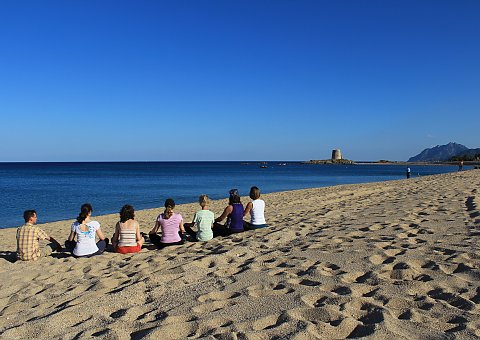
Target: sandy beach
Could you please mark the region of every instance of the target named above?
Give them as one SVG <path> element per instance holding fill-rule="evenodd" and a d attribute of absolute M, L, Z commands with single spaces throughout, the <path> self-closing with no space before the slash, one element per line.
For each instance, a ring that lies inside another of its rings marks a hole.
<path fill-rule="evenodd" d="M 267 205 L 265 214 L 269 228 L 217 239 L 202 243 L 190 243 L 161 250 L 149 245 L 138 254 L 124 255 L 108 252 L 92 259 L 77 259 L 62 253 L 33 262 L 15 261 L 15 228 L 0 230 L 0 335 L 2 339 L 79 339 L 95 337 L 109 339 L 331 339 L 365 337 L 380 339 L 475 339 L 480 337 L 480 170 L 462 172 L 387 182 L 301 190 L 261 195 Z M 49 234 L 61 242 L 67 238 L 72 220 L 39 225 Z M 149 232 L 162 208 L 139 211 L 135 215 L 143 232 Z M 110 237 L 119 215 L 94 216 L 101 223 L 103 231 Z M 197 203 L 176 206 L 186 221 L 190 221 L 198 207 Z M 212 202 L 210 209 L 218 216 L 227 204 L 227 199 Z M 158 198 L 160 207 L 165 198 Z M 243 196 L 242 204 L 250 200 Z"/>

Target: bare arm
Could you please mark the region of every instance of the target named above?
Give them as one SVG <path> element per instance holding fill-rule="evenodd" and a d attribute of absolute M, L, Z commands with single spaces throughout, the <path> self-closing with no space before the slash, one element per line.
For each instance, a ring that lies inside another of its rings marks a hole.
<path fill-rule="evenodd" d="M 244 218 L 249 212 L 250 214 L 253 207 L 253 206 L 252 202 L 249 202 L 246 206 L 246 207 L 243 214 Z"/>
<path fill-rule="evenodd" d="M 183 233 L 185 233 L 186 232 L 183 224 L 183 220 L 182 219 L 179 225 L 179 230 Z"/>
<path fill-rule="evenodd" d="M 96 233 L 100 240 L 105 240 L 105 237 L 103 233 L 100 228 L 98 229 L 97 229 Z"/>
<path fill-rule="evenodd" d="M 141 240 L 142 238 L 141 234 L 140 233 L 139 224 L 136 222 L 135 221 L 136 227 L 136 238 L 137 242 Z"/>
<path fill-rule="evenodd" d="M 160 224 L 157 220 L 155 224 L 155 225 L 149 233 L 150 234 L 155 234 L 157 233 L 159 226 L 160 228 Z"/>
<path fill-rule="evenodd" d="M 220 222 L 224 220 L 233 210 L 233 206 L 229 205 L 224 209 L 222 215 L 215 219 L 215 222 Z"/>
<path fill-rule="evenodd" d="M 74 232 L 76 231 L 71 230 L 70 234 L 68 238 L 68 241 L 74 241 L 76 233 Z"/>
<path fill-rule="evenodd" d="M 57 251 L 61 251 L 62 249 L 62 248 L 59 242 L 52 237 L 50 235 L 49 240 L 49 241 L 55 244 L 56 248 Z"/>
<path fill-rule="evenodd" d="M 118 242 L 119 234 L 119 224 L 118 221 L 115 227 L 115 231 L 112 239 L 112 245 L 115 247 Z"/>

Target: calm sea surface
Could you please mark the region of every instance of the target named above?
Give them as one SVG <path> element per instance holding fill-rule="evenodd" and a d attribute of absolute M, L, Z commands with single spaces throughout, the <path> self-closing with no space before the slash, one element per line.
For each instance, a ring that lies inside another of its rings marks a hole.
<path fill-rule="evenodd" d="M 118 212 L 122 205 L 129 203 L 137 209 L 153 208 L 162 206 L 166 198 L 171 197 L 178 203 L 195 202 L 200 194 L 206 193 L 213 199 L 226 198 L 230 188 L 238 188 L 241 195 L 248 195 L 250 186 L 257 185 L 262 193 L 345 184 L 373 182 L 405 178 L 406 167 L 402 165 L 311 165 L 294 162 L 268 162 L 268 168 L 260 168 L 259 162 L 100 162 L 98 163 L 0 163 L 0 228 L 13 227 L 23 224 L 23 211 L 27 209 L 36 209 L 39 216 L 38 223 L 76 218 L 81 204 L 89 201 L 93 206 L 95 215 Z M 456 166 L 411 166 L 412 177 L 458 171 Z"/>

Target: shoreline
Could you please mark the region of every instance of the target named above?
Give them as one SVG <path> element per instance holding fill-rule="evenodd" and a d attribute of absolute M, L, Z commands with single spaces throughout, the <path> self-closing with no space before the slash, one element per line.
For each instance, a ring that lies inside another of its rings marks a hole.
<path fill-rule="evenodd" d="M 0 336 L 5 339 L 24 338 L 88 338 L 95 336 L 110 338 L 169 338 L 173 339 L 214 337 L 223 339 L 310 338 L 337 338 L 370 336 L 376 338 L 443 338 L 474 339 L 480 336 L 480 192 L 480 171 L 467 171 L 380 182 L 344 185 L 279 192 L 262 195 L 267 205 L 265 215 L 270 228 L 163 249 L 143 249 L 139 254 L 123 255 L 108 252 L 92 259 L 77 259 L 61 254 L 34 262 L 7 261 L 15 249 L 15 228 L 0 229 L 0 316 Z M 68 236 L 71 219 L 38 225 L 61 242 Z M 149 232 L 156 217 L 163 207 L 136 211 L 142 232 Z M 93 217 L 101 223 L 106 236 L 110 238 L 118 213 Z M 175 210 L 188 222 L 199 207 L 197 203 L 178 204 Z M 210 209 L 218 216 L 228 202 L 224 199 L 211 202 Z M 249 201 L 242 196 L 243 205 Z"/>
<path fill-rule="evenodd" d="M 324 191 L 328 192 L 340 190 L 355 190 L 362 189 L 363 186 L 375 186 L 393 184 L 394 186 L 397 182 L 410 181 L 459 173 L 459 172 L 419 176 L 413 176 L 409 179 L 398 179 L 372 182 L 349 184 L 341 184 L 329 186 L 299 189 L 266 193 L 261 196 L 266 202 L 270 196 L 276 196 L 301 195 L 305 192 L 314 191 Z M 157 207 L 135 210 L 135 216 L 140 225 L 141 232 L 147 232 L 154 226 L 156 217 L 165 210 L 163 206 L 157 206 Z M 61 242 L 62 237 L 56 237 L 52 233 L 56 232 L 58 226 L 62 226 L 66 233 L 65 239 L 67 238 L 71 225 L 75 220 L 75 218 L 71 218 L 35 224 Z M 100 221 L 103 230 L 108 230 L 105 236 L 111 238 L 107 235 L 113 234 L 115 224 L 118 220 L 119 212 L 97 215 L 93 215 L 91 219 Z M 185 223 L 190 222 L 195 212 L 200 209 L 197 201 L 185 203 L 176 204 L 175 212 L 181 213 Z M 212 200 L 210 200 L 209 209 L 213 211 L 216 217 L 220 216 L 224 209 L 228 204 L 228 198 Z M 0 228 L 0 236 L 2 232 L 15 230 L 24 223 L 11 227 Z M 241 196 L 241 203 L 245 206 L 251 199 L 247 196 Z M 462 172 L 468 171 L 480 174 L 480 171 L 476 171 L 477 169 L 463 170 Z"/>
<path fill-rule="evenodd" d="M 394 180 L 389 180 L 374 182 L 369 182 L 350 184 L 340 184 L 322 187 L 318 187 L 288 190 L 284 191 L 276 191 L 267 193 L 261 195 L 264 197 L 271 195 L 293 192 L 294 193 L 309 190 L 334 188 L 342 186 L 354 186 L 368 184 L 373 184 L 386 183 L 394 181 L 400 181 L 404 179 L 392 179 Z M 35 224 L 40 227 L 47 226 L 47 229 L 50 224 L 67 224 L 71 225 L 75 220 L 75 218 L 70 218 L 66 219 L 62 219 L 49 221 Z M 139 214 L 143 216 L 146 213 L 153 211 L 163 212 L 164 207 L 160 206 L 155 207 L 135 210 L 135 215 Z M 118 215 L 118 211 L 105 214 L 97 215 L 92 216 L 101 220 L 108 219 Z M 198 205 L 196 201 L 192 202 L 182 203 L 176 204 L 176 211 L 179 209 L 188 213 L 183 208 L 183 206 L 194 206 L 193 209 Z M 214 205 L 217 209 L 218 202 L 223 202 L 223 209 L 226 205 L 229 199 L 225 198 L 221 199 L 210 200 L 210 205 Z M 22 222 L 18 225 L 9 227 L 4 227 L 0 228 L 0 231 L 5 230 L 15 229 L 22 225 Z M 244 206 L 251 199 L 247 196 L 242 196 L 241 199 Z M 220 216 L 223 210 L 221 211 L 215 212 L 215 216 Z M 428 175 L 421 177 L 435 176 L 437 175 Z M 22 220 L 22 216 L 19 215 L 19 220 Z M 192 215 L 196 210 L 192 211 Z M 38 213 L 41 217 L 41 212 Z M 416 177 L 413 175 L 412 179 Z"/>
<path fill-rule="evenodd" d="M 39 221 L 45 224 L 72 220 L 76 214 L 78 207 L 70 207 L 68 210 L 64 209 L 51 210 L 54 212 L 50 214 L 41 214 L 47 212 L 46 206 L 41 206 L 42 202 L 36 202 L 41 204 L 37 206 L 34 204 L 29 206 L 37 209 L 39 214 Z M 21 216 L 22 210 L 15 211 L 15 216 L 9 214 L 2 220 L 6 223 L 0 226 L 0 230 L 7 229 L 16 228 L 21 224 L 23 220 Z M 103 209 L 101 209 L 101 215 L 108 215 L 117 213 L 120 208 L 123 204 L 130 203 L 126 200 L 118 203 L 118 206 L 112 207 L 112 205 L 101 201 Z M 404 178 L 404 170 L 403 169 L 397 173 L 390 175 L 397 177 L 396 179 L 389 179 L 384 181 L 399 180 Z M 186 199 L 184 197 L 178 200 L 178 201 L 189 200 L 185 203 L 176 202 L 179 204 L 192 204 L 196 202 L 197 196 Z M 290 189 L 293 190 L 302 190 L 312 188 L 324 188 L 321 184 L 312 182 L 310 183 L 311 187 L 300 189 Z M 157 209 L 160 202 L 156 202 L 150 207 L 144 207 L 138 209 L 141 210 Z M 268 193 L 276 193 L 281 192 L 274 189 L 270 188 Z M 304 163 L 298 162 L 292 162 L 289 164 L 304 165 Z M 363 179 L 367 181 L 361 183 L 375 183 L 367 180 L 368 176 Z M 381 163 L 371 163 L 365 165 L 377 165 Z M 91 197 L 84 200 L 87 202 L 91 202 Z M 97 205 L 94 201 L 94 215 Z M 214 195 L 218 201 L 218 193 L 214 193 Z M 321 183 L 324 184 L 330 184 L 331 187 L 333 182 L 331 183 Z M 139 204 L 145 205 L 147 204 L 141 203 L 136 202 Z M 263 168 L 258 171 L 265 171 Z M 343 184 L 333 184 L 334 186 Z M 49 219 L 49 215 L 54 218 Z M 330 165 L 339 165 L 337 164 L 327 164 Z M 418 174 L 419 176 L 423 176 L 423 174 Z M 399 164 L 391 164 L 395 166 Z M 172 197 L 177 201 L 176 197 Z M 133 206 L 137 206 L 134 202 Z"/>

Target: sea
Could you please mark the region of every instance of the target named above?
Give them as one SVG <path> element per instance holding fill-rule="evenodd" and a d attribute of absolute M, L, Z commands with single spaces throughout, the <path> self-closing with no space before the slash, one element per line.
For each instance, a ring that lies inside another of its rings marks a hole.
<path fill-rule="evenodd" d="M 383 165 L 379 164 L 327 165 L 307 164 L 300 162 L 271 161 L 267 162 L 215 162 L 70 162 L 0 163 L 0 228 L 10 228 L 23 224 L 23 210 L 36 209 L 39 224 L 49 222 L 75 218 L 82 204 L 88 202 L 93 205 L 95 215 L 117 213 L 124 204 L 131 204 L 137 209 L 162 207 L 166 198 L 173 198 L 177 204 L 196 202 L 199 194 L 206 194 L 212 199 L 227 198 L 229 189 L 236 188 L 242 196 L 248 196 L 251 186 L 257 186 L 264 193 L 348 184 L 384 181 L 402 179 L 406 177 L 406 165 Z M 412 177 L 452 172 L 457 171 L 459 167 L 443 165 L 411 165 Z"/>

